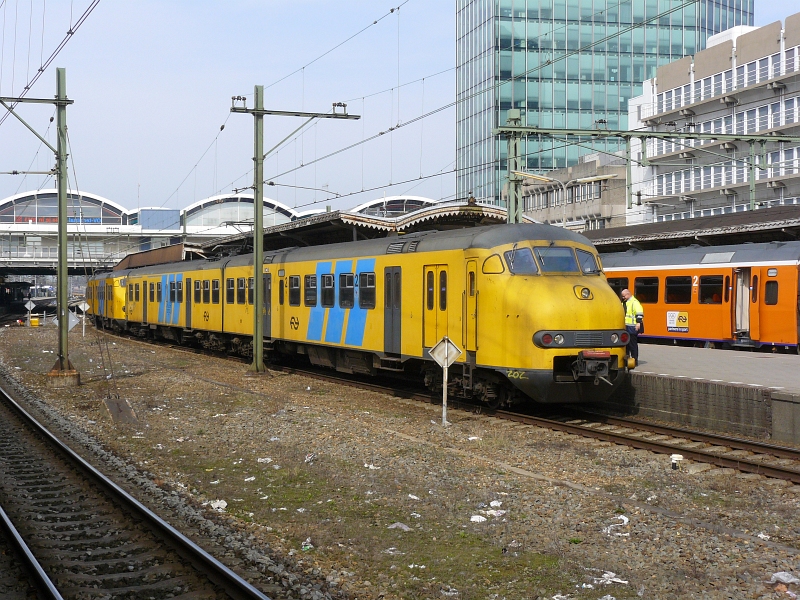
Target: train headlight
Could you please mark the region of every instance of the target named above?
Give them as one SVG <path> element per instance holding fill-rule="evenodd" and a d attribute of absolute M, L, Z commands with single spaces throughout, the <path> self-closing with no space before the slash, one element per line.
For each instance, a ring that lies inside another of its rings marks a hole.
<path fill-rule="evenodd" d="M 564 336 L 560 334 L 558 334 L 553 338 L 556 344 L 560 345 L 564 343 Z"/>
<path fill-rule="evenodd" d="M 553 341 L 553 336 L 549 334 L 544 334 L 541 339 L 542 339 L 542 343 L 546 345 L 550 345 Z"/>
<path fill-rule="evenodd" d="M 625 344 L 627 344 L 629 340 L 629 334 L 627 333 L 622 333 L 620 337 L 621 342 Z"/>
<path fill-rule="evenodd" d="M 618 343 L 619 339 L 619 337 L 616 333 L 612 333 L 611 336 L 611 340 L 612 344 L 614 344 Z"/>
<path fill-rule="evenodd" d="M 581 298 L 584 299 L 589 299 L 591 296 L 591 292 L 589 288 L 585 287 L 581 289 Z"/>

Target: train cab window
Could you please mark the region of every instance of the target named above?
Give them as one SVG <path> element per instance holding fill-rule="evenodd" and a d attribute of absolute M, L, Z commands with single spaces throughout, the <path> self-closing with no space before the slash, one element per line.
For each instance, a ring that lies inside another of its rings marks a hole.
<path fill-rule="evenodd" d="M 702 304 L 721 304 L 723 295 L 723 275 L 711 275 L 709 276 L 701 276 L 699 279 L 699 302 Z"/>
<path fill-rule="evenodd" d="M 538 274 L 538 267 L 529 248 L 524 247 L 522 248 L 514 248 L 504 253 L 505 259 L 509 269 L 512 274 L 523 275 L 527 275 Z"/>
<path fill-rule="evenodd" d="M 172 281 L 173 282 L 169 282 L 169 301 L 174 303 L 175 301 L 176 303 L 176 282 Z"/>
<path fill-rule="evenodd" d="M 427 273 L 426 288 L 427 309 L 432 311 L 434 307 L 435 285 L 435 275 L 433 271 Z"/>
<path fill-rule="evenodd" d="M 162 300 L 162 284 L 163 283 L 159 282 L 156 285 L 156 300 L 159 302 L 163 301 Z"/>
<path fill-rule="evenodd" d="M 316 275 L 306 275 L 304 278 L 305 293 L 304 294 L 304 305 L 310 307 L 315 307 L 317 304 L 317 279 Z"/>
<path fill-rule="evenodd" d="M 211 301 L 210 286 L 210 280 L 203 280 L 202 285 L 203 283 L 202 302 L 208 305 Z"/>
<path fill-rule="evenodd" d="M 177 281 L 176 284 L 176 299 L 178 303 L 182 303 L 183 301 L 183 282 L 181 281 Z"/>
<path fill-rule="evenodd" d="M 141 301 L 140 300 L 140 284 L 136 283 L 134 287 L 134 300 L 137 302 Z"/>
<path fill-rule="evenodd" d="M 538 260 L 542 267 L 542 273 L 554 272 L 569 273 L 579 272 L 578 265 L 574 254 L 572 248 L 564 247 L 549 246 L 535 248 L 535 253 Z"/>
<path fill-rule="evenodd" d="M 758 301 L 758 275 L 752 277 L 751 295 L 751 299 L 754 304 Z"/>
<path fill-rule="evenodd" d="M 334 286 L 335 282 L 333 274 L 326 274 L 321 276 L 322 289 L 321 292 L 321 305 L 325 307 L 334 307 L 335 291 Z"/>
<path fill-rule="evenodd" d="M 376 307 L 376 276 L 374 272 L 359 273 L 359 308 L 372 309 Z"/>
<path fill-rule="evenodd" d="M 634 295 L 640 303 L 657 303 L 659 296 L 659 279 L 656 277 L 643 277 L 634 279 Z"/>
<path fill-rule="evenodd" d="M 253 277 L 249 277 L 247 283 L 248 287 L 247 288 L 247 303 L 251 305 L 254 303 L 254 289 L 255 281 Z"/>
<path fill-rule="evenodd" d="M 194 303 L 199 305 L 202 301 L 202 280 L 194 280 Z"/>
<path fill-rule="evenodd" d="M 468 271 L 468 280 L 467 289 L 469 297 L 474 297 L 476 294 L 476 276 L 474 271 Z"/>
<path fill-rule="evenodd" d="M 620 278 L 608 278 L 607 281 L 609 285 L 614 291 L 617 296 L 621 298 L 621 293 L 623 289 L 629 289 L 629 279 L 626 277 L 622 277 Z M 636 296 L 638 300 L 638 293 Z"/>
<path fill-rule="evenodd" d="M 128 301 L 133 301 L 134 292 L 133 285 L 134 284 L 129 284 L 128 287 Z"/>
<path fill-rule="evenodd" d="M 282 305 L 284 304 L 285 290 L 285 283 L 284 279 L 281 279 L 279 283 L 279 304 Z"/>
<path fill-rule="evenodd" d="M 233 304 L 235 301 L 235 282 L 233 278 L 227 278 L 226 281 L 226 304 Z"/>
<path fill-rule="evenodd" d="M 439 309 L 443 311 L 447 309 L 447 271 L 441 271 L 439 281 Z"/>
<path fill-rule="evenodd" d="M 212 280 L 212 304 L 220 304 L 220 280 Z"/>
<path fill-rule="evenodd" d="M 355 289 L 354 284 L 354 274 L 350 273 L 346 273 L 344 274 L 340 274 L 339 287 L 340 285 L 339 302 L 339 306 L 342 308 L 352 308 L 354 304 Z"/>
<path fill-rule="evenodd" d="M 687 304 L 691 303 L 692 293 L 692 276 L 673 276 L 665 278 L 665 302 L 673 304 Z"/>
<path fill-rule="evenodd" d="M 289 276 L 289 306 L 300 306 L 301 302 L 300 276 Z"/>
<path fill-rule="evenodd" d="M 590 252 L 579 249 L 575 249 L 581 270 L 585 274 L 598 274 L 601 272 L 595 255 Z"/>
<path fill-rule="evenodd" d="M 155 302 L 155 288 L 154 283 L 150 283 L 149 286 L 149 301 L 151 302 Z"/>
<path fill-rule="evenodd" d="M 778 281 L 768 281 L 765 285 L 765 292 L 764 301 L 766 305 L 776 305 L 778 302 Z"/>
<path fill-rule="evenodd" d="M 730 280 L 730 276 L 726 276 L 725 278 L 724 287 L 724 300 L 726 303 L 729 302 L 731 289 Z"/>
<path fill-rule="evenodd" d="M 246 300 L 246 278 L 237 278 L 237 289 L 236 300 L 237 304 L 245 304 Z"/>

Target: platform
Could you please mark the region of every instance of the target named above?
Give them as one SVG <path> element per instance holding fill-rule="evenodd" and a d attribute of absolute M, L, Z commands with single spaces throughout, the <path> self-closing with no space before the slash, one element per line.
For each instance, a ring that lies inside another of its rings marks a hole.
<path fill-rule="evenodd" d="M 640 373 L 682 378 L 701 379 L 713 382 L 760 387 L 800 394 L 800 356 L 791 354 L 777 354 L 758 352 L 685 347 L 640 343 L 640 364 L 634 372 Z"/>

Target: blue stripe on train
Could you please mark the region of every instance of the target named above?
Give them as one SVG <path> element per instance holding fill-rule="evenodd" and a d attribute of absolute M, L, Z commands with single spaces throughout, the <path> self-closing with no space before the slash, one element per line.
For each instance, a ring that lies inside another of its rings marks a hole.
<path fill-rule="evenodd" d="M 335 289 L 334 306 L 328 309 L 328 316 L 325 334 L 325 341 L 331 343 L 340 344 L 342 339 L 342 332 L 346 310 L 339 306 L 339 302 L 340 288 L 339 283 L 340 275 L 346 273 L 352 273 L 352 261 L 348 260 L 336 262 L 334 285 Z"/>
<path fill-rule="evenodd" d="M 323 327 L 325 314 L 325 308 L 321 306 L 321 283 L 322 275 L 331 273 L 332 262 L 319 262 L 316 268 L 317 294 L 317 298 L 316 305 L 310 310 L 308 327 L 306 339 L 310 341 L 320 341 L 322 338 Z"/>
<path fill-rule="evenodd" d="M 345 344 L 353 346 L 362 346 L 363 341 L 368 310 L 360 307 L 359 289 L 358 280 L 359 274 L 363 272 L 373 272 L 375 268 L 375 258 L 370 259 L 362 259 L 357 261 L 355 272 L 355 299 L 353 308 L 350 309 L 345 338 Z"/>

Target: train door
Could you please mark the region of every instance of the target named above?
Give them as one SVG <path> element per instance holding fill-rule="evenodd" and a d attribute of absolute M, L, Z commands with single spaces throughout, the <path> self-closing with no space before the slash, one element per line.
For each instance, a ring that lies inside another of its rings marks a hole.
<path fill-rule="evenodd" d="M 271 306 L 271 274 L 267 272 L 263 274 L 263 298 L 264 308 L 263 331 L 264 337 L 271 338 L 271 325 L 272 321 Z"/>
<path fill-rule="evenodd" d="M 185 321 L 185 329 L 192 329 L 192 312 L 193 290 L 192 281 L 191 277 L 186 279 L 184 299 L 186 308 Z"/>
<path fill-rule="evenodd" d="M 401 297 L 402 287 L 401 267 L 386 267 L 384 271 L 384 295 L 385 299 L 384 312 L 384 353 L 401 355 Z"/>
<path fill-rule="evenodd" d="M 733 304 L 734 310 L 734 338 L 749 337 L 750 331 L 750 268 L 739 268 L 734 270 L 734 300 Z"/>
<path fill-rule="evenodd" d="M 478 295 L 477 286 L 477 264 L 475 260 L 468 260 L 466 267 L 466 288 L 464 291 L 464 338 L 463 343 L 466 350 L 472 352 L 477 351 L 477 299 Z"/>
<path fill-rule="evenodd" d="M 428 348 L 432 347 L 443 337 L 448 334 L 447 294 L 448 274 L 446 265 L 429 265 L 424 267 L 425 296 L 424 301 L 423 321 L 424 335 L 423 345 Z"/>
<path fill-rule="evenodd" d="M 143 292 L 142 299 L 142 322 L 147 325 L 148 322 L 148 306 L 149 302 L 148 287 L 148 283 L 146 280 L 142 282 L 142 288 Z"/>
<path fill-rule="evenodd" d="M 762 304 L 761 291 L 760 289 L 763 285 L 761 274 L 761 269 L 752 267 L 751 272 L 750 299 L 750 340 L 760 340 L 760 308 Z"/>

